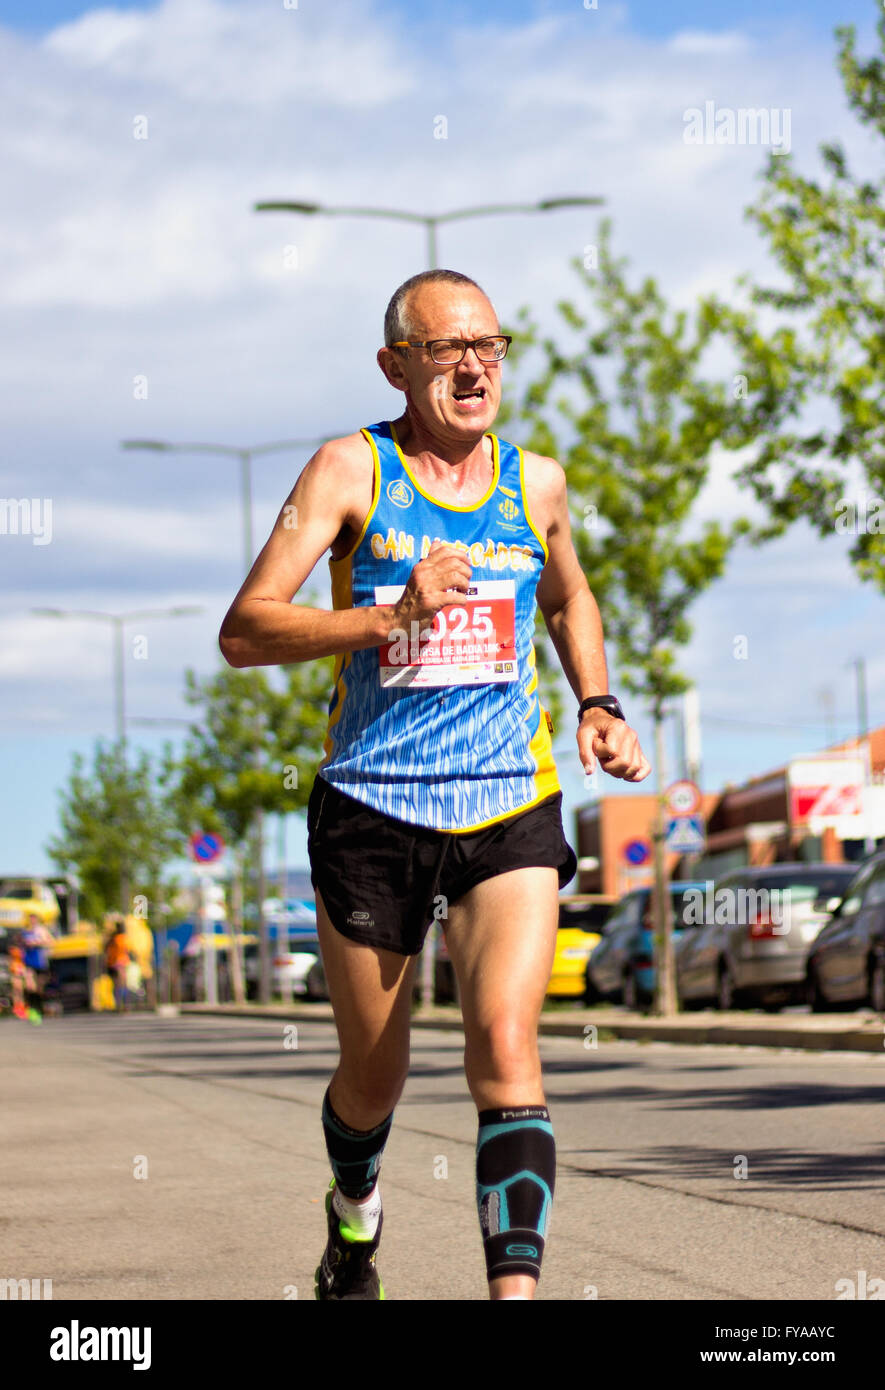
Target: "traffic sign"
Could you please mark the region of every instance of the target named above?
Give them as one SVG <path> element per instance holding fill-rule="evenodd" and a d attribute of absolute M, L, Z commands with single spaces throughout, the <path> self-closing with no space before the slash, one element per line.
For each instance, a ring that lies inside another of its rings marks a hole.
<path fill-rule="evenodd" d="M 666 848 L 669 852 L 684 853 L 694 853 L 703 851 L 705 847 L 705 831 L 703 818 L 699 816 L 683 816 L 673 817 L 668 821 L 666 835 Z"/>
<path fill-rule="evenodd" d="M 694 816 L 700 810 L 702 802 L 702 794 L 695 783 L 686 779 L 674 782 L 666 789 L 665 796 L 666 804 L 671 817 Z"/>
<path fill-rule="evenodd" d="M 646 864 L 651 857 L 651 844 L 646 840 L 637 838 L 629 841 L 622 847 L 622 855 L 627 864 L 637 867 Z"/>
<path fill-rule="evenodd" d="M 224 853 L 225 845 L 221 836 L 216 833 L 201 832 L 191 836 L 189 841 L 191 857 L 198 863 L 211 863 L 218 859 Z"/>

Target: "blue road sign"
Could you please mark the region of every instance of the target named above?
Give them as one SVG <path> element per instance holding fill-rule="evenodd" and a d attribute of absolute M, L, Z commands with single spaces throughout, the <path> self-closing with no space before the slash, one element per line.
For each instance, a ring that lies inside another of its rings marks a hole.
<path fill-rule="evenodd" d="M 684 853 L 694 853 L 703 851 L 706 843 L 704 821 L 702 816 L 679 816 L 668 820 L 666 839 L 666 848 L 669 852 Z"/>
<path fill-rule="evenodd" d="M 625 844 L 623 848 L 623 857 L 629 865 L 640 866 L 648 862 L 651 857 L 651 846 L 648 841 L 641 839 L 633 839 Z"/>
<path fill-rule="evenodd" d="M 199 863 L 210 863 L 215 861 L 223 854 L 225 847 L 222 837 L 216 833 L 204 833 L 194 834 L 190 839 L 190 846 L 192 858 Z"/>

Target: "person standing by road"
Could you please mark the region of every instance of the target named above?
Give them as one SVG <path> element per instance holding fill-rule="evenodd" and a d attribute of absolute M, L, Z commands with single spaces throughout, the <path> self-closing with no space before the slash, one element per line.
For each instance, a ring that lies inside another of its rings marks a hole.
<path fill-rule="evenodd" d="M 441 920 L 459 986 L 464 1022 L 466 1079 L 478 1112 L 477 1200 L 490 1298 L 533 1298 L 540 1272 L 554 1189 L 555 1145 L 543 1088 L 536 1030 L 555 951 L 559 889 L 573 878 L 577 860 L 564 835 L 549 716 L 539 703 L 532 635 L 538 605 L 579 706 L 577 744 L 582 767 L 636 783 L 651 769 L 608 684 L 600 615 L 572 545 L 564 471 L 557 462 L 508 445 L 490 432 L 501 401 L 501 368 L 509 343 L 482 288 L 458 271 L 433 271 L 406 280 L 389 302 L 378 363 L 388 383 L 406 397 L 402 415 L 323 445 L 308 462 L 220 629 L 224 659 L 237 668 L 337 657 L 324 752 L 308 805 L 308 841 L 322 954 L 339 1037 L 340 1060 L 324 1099 L 322 1120 L 333 1176 L 327 1200 L 328 1242 L 315 1278 L 318 1299 L 384 1299 L 375 1260 L 382 1231 L 379 1165 L 409 1065 L 410 1004 L 418 955 L 431 919 Z M 328 548 L 334 609 L 329 612 L 291 602 Z"/>
<path fill-rule="evenodd" d="M 55 938 L 37 914 L 30 914 L 28 927 L 22 938 L 26 976 L 27 1008 L 27 1015 L 33 1023 L 43 1022 L 45 988 L 49 977 L 50 963 L 49 951 Z"/>
<path fill-rule="evenodd" d="M 114 983 L 114 1002 L 117 1011 L 125 1011 L 128 1004 L 128 973 L 131 959 L 131 955 L 127 939 L 125 924 L 118 918 L 114 918 L 112 931 L 105 948 L 105 963 L 107 971 Z"/>

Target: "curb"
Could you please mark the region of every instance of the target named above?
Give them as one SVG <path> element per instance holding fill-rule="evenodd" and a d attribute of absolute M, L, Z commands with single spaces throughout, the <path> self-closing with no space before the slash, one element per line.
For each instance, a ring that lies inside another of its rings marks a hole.
<path fill-rule="evenodd" d="M 590 1026 L 617 1039 L 705 1045 L 735 1045 L 819 1051 L 852 1051 L 885 1054 L 885 1019 L 869 1016 L 846 1021 L 845 1016 L 829 1015 L 762 1020 L 750 1015 L 725 1016 L 716 1015 L 654 1019 L 607 1010 L 563 1011 L 560 1015 L 542 1014 L 539 1025 L 540 1035 L 586 1038 Z M 183 1004 L 178 1007 L 183 1014 L 304 1022 L 334 1022 L 331 1005 L 319 1003 L 312 1005 L 225 1005 Z M 460 1013 L 449 1009 L 412 1014 L 413 1028 L 463 1032 Z"/>

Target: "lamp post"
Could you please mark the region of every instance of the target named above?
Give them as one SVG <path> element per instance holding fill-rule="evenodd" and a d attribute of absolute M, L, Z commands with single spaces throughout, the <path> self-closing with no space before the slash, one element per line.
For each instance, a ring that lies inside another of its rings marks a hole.
<path fill-rule="evenodd" d="M 292 212 L 304 215 L 367 217 L 410 222 L 425 227 L 427 268 L 436 270 L 438 255 L 438 228 L 440 224 L 471 218 L 515 214 L 531 214 L 575 207 L 601 206 L 605 200 L 599 196 L 565 195 L 528 203 L 498 204 L 467 207 L 437 214 L 424 214 L 406 210 L 371 207 L 353 207 L 331 206 L 309 201 L 263 201 L 255 204 L 253 210 L 259 212 Z"/>
<path fill-rule="evenodd" d="M 125 761 L 126 751 L 125 673 L 124 654 L 124 627 L 127 622 L 158 617 L 179 617 L 190 616 L 204 611 L 202 607 L 191 605 L 178 605 L 162 609 L 147 609 L 118 614 L 89 610 L 72 610 L 53 608 L 35 608 L 31 610 L 34 615 L 63 619 L 77 619 L 96 620 L 110 623 L 113 628 L 116 740 Z M 120 885 L 121 907 L 124 914 L 128 911 L 129 889 L 128 871 L 125 863 L 121 868 L 121 881 Z"/>
<path fill-rule="evenodd" d="M 131 451 L 140 450 L 175 454 L 182 453 L 204 453 L 239 459 L 241 479 L 241 498 L 245 567 L 246 574 L 251 567 L 254 556 L 252 517 L 252 494 L 251 471 L 253 457 L 305 447 L 316 448 L 333 436 L 323 436 L 318 438 L 286 440 L 242 447 L 215 443 L 189 442 L 179 443 L 154 439 L 128 439 L 122 441 L 121 448 Z"/>
<path fill-rule="evenodd" d="M 126 735 L 124 641 L 124 626 L 127 622 L 158 617 L 177 617 L 190 616 L 204 611 L 203 607 L 191 605 L 179 605 L 163 609 L 136 610 L 121 614 L 114 614 L 91 610 L 73 610 L 54 608 L 34 608 L 30 611 L 35 615 L 64 619 L 75 618 L 103 621 L 111 624 L 114 630 L 114 653 L 115 719 L 117 742 L 125 748 Z"/>

